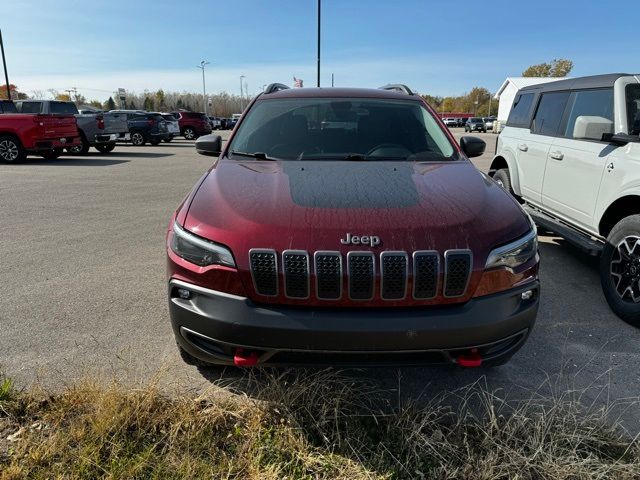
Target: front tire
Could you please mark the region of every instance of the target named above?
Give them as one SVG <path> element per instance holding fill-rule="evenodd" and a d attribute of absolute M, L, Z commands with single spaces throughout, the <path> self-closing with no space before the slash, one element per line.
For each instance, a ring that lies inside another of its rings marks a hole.
<path fill-rule="evenodd" d="M 41 155 L 44 159 L 49 160 L 54 160 L 58 158 L 62 155 L 64 149 L 60 148 L 54 148 L 54 149 L 47 151 L 43 152 Z"/>
<path fill-rule="evenodd" d="M 496 171 L 493 176 L 494 181 L 506 191 L 513 195 L 514 193 L 512 189 L 512 185 L 511 183 L 509 170 L 508 168 L 504 168 Z"/>
<path fill-rule="evenodd" d="M 636 327 L 640 327 L 640 215 L 633 215 L 623 219 L 616 224 L 609 234 L 600 259 L 600 277 L 604 295 L 611 309 L 619 318 Z"/>
<path fill-rule="evenodd" d="M 131 141 L 132 145 L 137 146 L 144 146 L 146 142 L 146 140 L 144 136 L 141 132 L 135 132 L 131 134 Z"/>
<path fill-rule="evenodd" d="M 102 153 L 108 153 L 114 150 L 115 146 L 116 146 L 115 143 L 111 143 L 107 144 L 95 145 L 96 150 L 97 150 Z"/>
<path fill-rule="evenodd" d="M 73 155 L 85 155 L 87 154 L 89 150 L 89 146 L 88 142 L 85 137 L 82 134 L 80 137 L 81 143 L 80 145 L 72 146 L 74 147 L 67 148 L 67 152 Z"/>
<path fill-rule="evenodd" d="M 12 136 L 0 136 L 0 160 L 1 160 L 7 163 L 16 163 L 24 161 L 26 158 L 26 153 L 20 142 Z"/>
<path fill-rule="evenodd" d="M 161 140 L 151 140 L 150 143 L 152 146 L 156 146 L 160 144 Z"/>
<path fill-rule="evenodd" d="M 192 140 L 196 139 L 196 134 L 195 130 L 191 127 L 185 127 L 185 129 L 183 131 L 183 136 L 188 140 Z"/>

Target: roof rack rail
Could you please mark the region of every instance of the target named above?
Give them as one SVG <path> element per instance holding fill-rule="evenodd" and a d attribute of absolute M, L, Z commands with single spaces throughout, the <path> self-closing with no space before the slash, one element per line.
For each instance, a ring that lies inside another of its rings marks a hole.
<path fill-rule="evenodd" d="M 290 88 L 286 85 L 281 83 L 272 83 L 267 86 L 263 93 L 266 94 L 270 94 L 279 91 L 284 90 Z"/>
<path fill-rule="evenodd" d="M 388 84 L 378 88 L 380 89 L 387 90 L 396 91 L 404 93 L 408 95 L 414 95 L 414 92 L 407 86 L 403 84 Z"/>

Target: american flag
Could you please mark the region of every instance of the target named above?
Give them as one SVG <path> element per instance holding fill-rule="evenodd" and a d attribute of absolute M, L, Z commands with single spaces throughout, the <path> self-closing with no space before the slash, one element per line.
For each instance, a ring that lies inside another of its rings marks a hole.
<path fill-rule="evenodd" d="M 293 77 L 294 83 L 294 87 L 297 88 L 302 88 L 303 86 L 303 80 L 301 79 L 297 79 L 294 75 Z"/>

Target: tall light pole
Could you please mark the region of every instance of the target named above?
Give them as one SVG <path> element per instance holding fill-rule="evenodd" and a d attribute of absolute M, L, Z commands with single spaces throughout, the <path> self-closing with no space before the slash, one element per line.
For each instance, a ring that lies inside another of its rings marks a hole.
<path fill-rule="evenodd" d="M 197 68 L 200 68 L 202 71 L 203 93 L 203 111 L 207 116 L 207 106 L 206 95 L 205 74 L 205 66 L 209 64 L 210 64 L 210 62 L 203 60 L 202 60 Z"/>
<path fill-rule="evenodd" d="M 320 59 L 321 55 L 321 0 L 318 0 L 317 5 L 317 87 L 320 87 L 320 79 L 321 63 Z"/>
<path fill-rule="evenodd" d="M 246 78 L 245 75 L 240 75 L 240 102 L 241 110 L 245 109 L 244 108 L 244 104 L 243 87 L 243 79 Z"/>
<path fill-rule="evenodd" d="M 1 52 L 5 78 L 6 83 L 7 99 L 11 101 L 11 94 L 9 81 L 5 58 L 4 47 L 1 30 L 0 31 L 0 48 Z"/>

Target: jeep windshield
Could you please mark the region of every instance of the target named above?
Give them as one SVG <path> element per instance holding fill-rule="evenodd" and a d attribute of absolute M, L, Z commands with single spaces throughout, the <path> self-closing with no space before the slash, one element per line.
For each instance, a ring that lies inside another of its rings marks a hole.
<path fill-rule="evenodd" d="M 272 160 L 346 160 L 350 161 L 375 160 L 441 161 L 453 159 L 456 150 L 433 116 L 420 102 L 383 99 L 357 98 L 352 99 L 338 98 L 295 98 L 291 99 L 259 99 L 247 113 L 229 147 L 230 159 L 246 160 L 249 156 L 259 159 L 266 157 Z"/>

